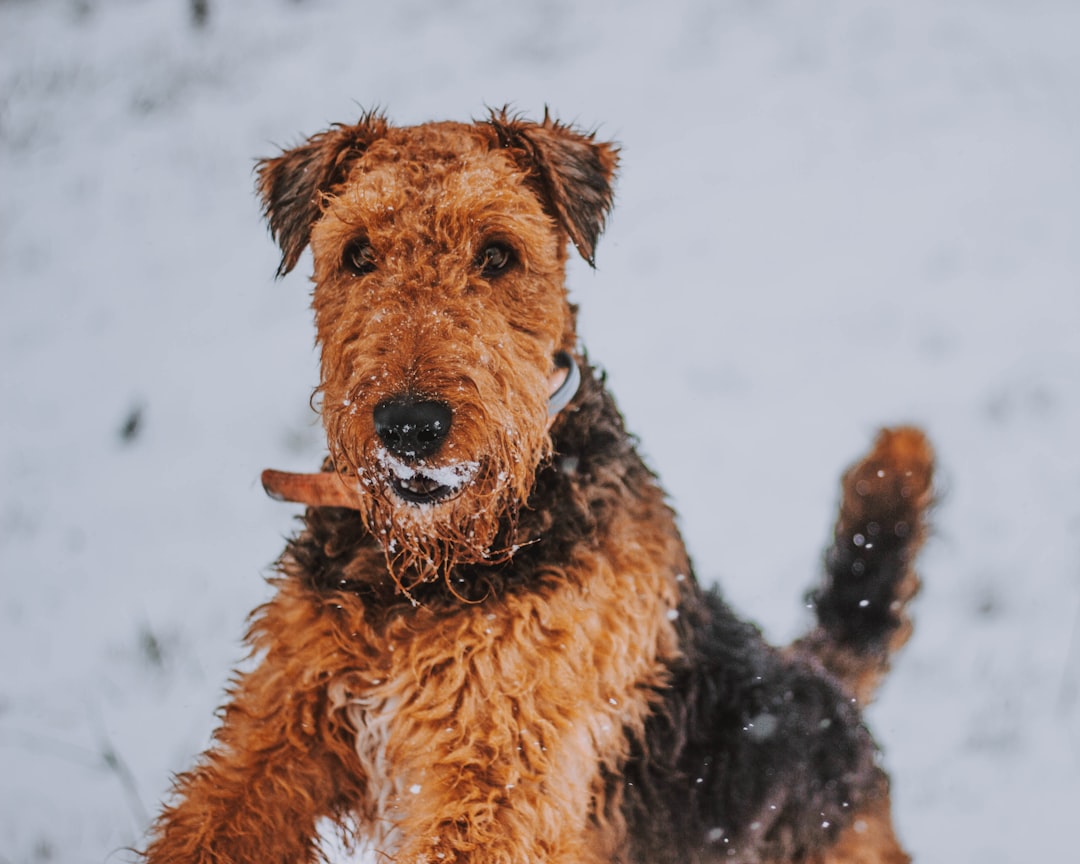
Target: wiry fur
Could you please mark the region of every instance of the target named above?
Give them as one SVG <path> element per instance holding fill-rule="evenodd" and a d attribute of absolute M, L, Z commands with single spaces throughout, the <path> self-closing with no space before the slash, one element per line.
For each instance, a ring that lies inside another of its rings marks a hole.
<path fill-rule="evenodd" d="M 398 862 L 808 862 L 906 862 L 888 820 L 888 785 L 859 711 L 910 629 L 902 606 L 918 586 L 912 567 L 930 497 L 931 451 L 912 428 L 883 432 L 870 455 L 846 476 L 836 538 L 816 600 L 819 625 L 784 651 L 770 647 L 713 592 L 698 587 L 664 493 L 638 455 L 601 377 L 584 360 L 581 390 L 549 429 L 546 412 L 553 353 L 575 349 L 574 316 L 562 281 L 568 240 L 590 261 L 610 203 L 616 149 L 549 118 L 535 124 L 500 112 L 479 123 L 395 128 L 375 114 L 333 130 L 260 165 L 260 189 L 286 273 L 310 241 L 315 259 L 315 318 L 322 352 L 321 403 L 333 470 L 357 486 L 359 510 L 310 506 L 279 564 L 275 598 L 255 612 L 248 638 L 259 663 L 234 683 L 212 748 L 176 783 L 176 795 L 157 821 L 146 855 L 151 862 L 304 862 L 317 858 L 316 823 L 326 816 Z M 453 423 L 438 452 L 414 460 L 416 470 L 469 475 L 453 495 L 430 505 L 402 501 L 372 418 L 376 406 L 404 394 L 453 406 Z M 492 241 L 513 249 L 512 267 L 489 273 L 479 264 Z M 360 237 L 374 265 L 350 269 L 345 262 Z"/>

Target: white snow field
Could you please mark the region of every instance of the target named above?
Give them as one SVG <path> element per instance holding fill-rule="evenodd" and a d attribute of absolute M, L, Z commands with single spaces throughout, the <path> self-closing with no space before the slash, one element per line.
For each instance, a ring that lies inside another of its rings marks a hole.
<path fill-rule="evenodd" d="M 377 105 L 400 123 L 475 117 L 506 103 L 535 118 L 545 107 L 624 145 L 617 204 L 593 271 L 579 261 L 570 270 L 585 346 L 603 367 L 643 450 L 670 490 L 703 582 L 720 581 L 735 606 L 783 643 L 808 623 L 802 603 L 830 528 L 839 475 L 883 423 L 919 422 L 937 443 L 944 492 L 923 566 L 916 632 L 869 716 L 893 779 L 897 828 L 918 862 L 1072 861 L 1080 788 L 1080 4 L 1068 0 L 771 0 L 350 2 L 346 0 L 210 0 L 206 26 L 193 27 L 187 0 L 4 0 L 0 19 L 0 862 L 82 864 L 129 861 L 171 781 L 207 744 L 231 669 L 243 659 L 244 616 L 269 595 L 264 580 L 299 509 L 267 500 L 257 482 L 262 467 L 311 471 L 321 460 L 320 430 L 307 402 L 316 379 L 306 256 L 295 274 L 275 282 L 277 259 L 252 190 L 252 160 Z"/>

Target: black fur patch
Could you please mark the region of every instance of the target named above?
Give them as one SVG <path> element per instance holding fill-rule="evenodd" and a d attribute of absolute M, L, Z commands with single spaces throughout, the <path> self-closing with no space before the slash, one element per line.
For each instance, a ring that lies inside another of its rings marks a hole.
<path fill-rule="evenodd" d="M 817 672 L 784 657 L 765 643 L 756 627 L 737 618 L 716 591 L 702 592 L 694 586 L 687 596 L 679 618 L 684 655 L 663 698 L 664 708 L 649 719 L 644 740 L 638 741 L 623 776 L 624 810 L 630 824 L 630 861 L 674 862 L 796 860 L 808 851 L 828 844 L 883 780 L 874 764 L 875 746 L 852 701 Z"/>

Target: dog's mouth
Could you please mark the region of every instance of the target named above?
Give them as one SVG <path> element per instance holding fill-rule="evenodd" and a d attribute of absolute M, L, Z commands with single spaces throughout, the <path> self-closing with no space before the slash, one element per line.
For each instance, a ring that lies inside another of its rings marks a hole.
<path fill-rule="evenodd" d="M 396 495 L 406 502 L 419 505 L 432 504 L 445 499 L 455 492 L 453 488 L 422 475 L 418 475 L 407 480 L 393 478 L 391 482 L 391 488 Z"/>
<path fill-rule="evenodd" d="M 384 450 L 379 450 L 376 455 L 376 462 L 384 474 L 385 481 L 390 490 L 404 502 L 415 505 L 430 505 L 448 500 L 459 494 L 476 477 L 480 463 L 467 461 L 453 462 L 438 467 L 422 463 L 413 465 L 403 461 Z"/>

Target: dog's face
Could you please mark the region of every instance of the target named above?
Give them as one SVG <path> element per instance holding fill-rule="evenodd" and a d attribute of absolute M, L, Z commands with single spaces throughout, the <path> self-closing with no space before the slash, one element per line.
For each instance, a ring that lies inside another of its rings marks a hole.
<path fill-rule="evenodd" d="M 549 452 L 548 408 L 555 353 L 574 348 L 574 320 L 563 282 L 568 238 L 589 261 L 610 204 L 616 149 L 548 119 L 537 125 L 498 114 L 475 124 L 440 123 L 396 129 L 372 114 L 354 126 L 338 126 L 259 166 L 259 183 L 271 229 L 283 249 L 282 274 L 292 268 L 308 242 L 314 259 L 314 307 L 321 354 L 321 411 L 334 464 L 356 475 L 365 521 L 384 546 L 394 576 L 415 580 L 433 578 L 450 563 L 489 560 L 507 552 L 493 547 L 501 525 L 509 524 L 531 489 L 536 469 Z"/>

